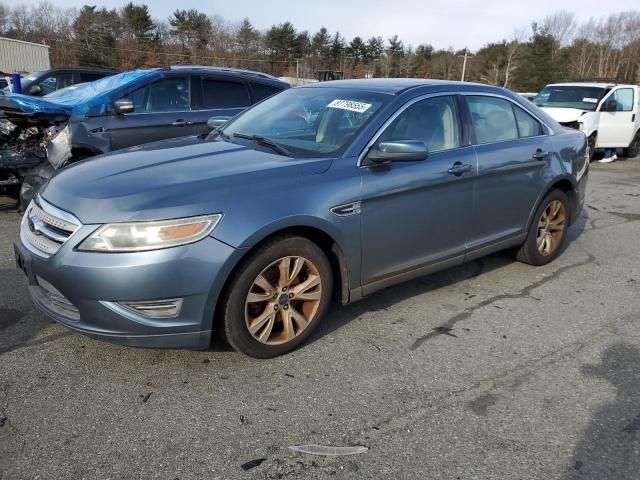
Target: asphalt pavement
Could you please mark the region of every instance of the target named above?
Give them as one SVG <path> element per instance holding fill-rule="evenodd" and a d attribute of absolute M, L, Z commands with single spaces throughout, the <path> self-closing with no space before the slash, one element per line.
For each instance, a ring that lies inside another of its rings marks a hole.
<path fill-rule="evenodd" d="M 288 355 L 270 360 L 253 360 L 219 345 L 206 352 L 137 349 L 105 344 L 68 331 L 46 319 L 29 301 L 24 275 L 14 267 L 12 244 L 19 230 L 19 215 L 0 211 L 0 479 L 322 479 L 326 478 L 401 479 L 587 479 L 638 480 L 640 466 L 640 157 L 607 165 L 591 164 L 587 203 L 562 255 L 553 264 L 537 268 L 521 264 L 501 253 L 383 291 L 348 307 L 335 306 L 306 346 Z M 368 447 L 367 452 L 349 456 L 327 457 L 298 453 L 287 447 L 309 444 Z"/>

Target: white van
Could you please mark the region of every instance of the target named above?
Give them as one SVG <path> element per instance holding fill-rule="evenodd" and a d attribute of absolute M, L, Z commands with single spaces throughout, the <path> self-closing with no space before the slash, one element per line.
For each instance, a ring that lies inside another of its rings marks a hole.
<path fill-rule="evenodd" d="M 589 139 L 590 155 L 597 149 L 622 148 L 624 157 L 633 157 L 639 153 L 640 143 L 640 122 L 639 107 L 640 87 L 633 85 L 625 85 L 609 83 L 560 83 L 547 85 L 533 100 L 536 105 L 542 108 L 562 125 L 583 131 Z"/>

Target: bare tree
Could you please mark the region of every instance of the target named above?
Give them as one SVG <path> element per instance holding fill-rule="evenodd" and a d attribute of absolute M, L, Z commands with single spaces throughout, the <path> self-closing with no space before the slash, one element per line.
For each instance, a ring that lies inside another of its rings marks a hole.
<path fill-rule="evenodd" d="M 514 31 L 510 40 L 506 46 L 506 61 L 503 87 L 507 88 L 513 72 L 517 67 L 517 61 L 522 55 L 525 48 L 524 41 L 527 35 L 525 29 L 519 29 Z"/>
<path fill-rule="evenodd" d="M 6 34 L 9 28 L 10 22 L 10 15 L 11 11 L 10 8 L 3 3 L 0 3 L 0 34 Z"/>
<path fill-rule="evenodd" d="M 563 10 L 555 13 L 544 18 L 541 25 L 544 30 L 548 34 L 555 40 L 555 44 L 553 52 L 553 58 L 555 58 L 562 47 L 569 45 L 574 37 L 577 28 L 577 24 L 574 13 L 568 12 Z"/>

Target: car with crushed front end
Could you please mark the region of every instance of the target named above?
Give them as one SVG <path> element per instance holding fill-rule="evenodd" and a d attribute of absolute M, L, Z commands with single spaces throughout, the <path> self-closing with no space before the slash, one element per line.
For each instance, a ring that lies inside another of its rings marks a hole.
<path fill-rule="evenodd" d="M 640 150 L 640 86 L 627 84 L 578 82 L 547 85 L 533 100 L 535 104 L 565 127 L 577 129 L 585 133 L 588 140 L 591 159 L 597 150 L 612 150 L 621 149 L 624 157 L 635 157 Z"/>
<path fill-rule="evenodd" d="M 26 207 L 39 188 L 57 169 L 99 154 L 144 143 L 185 136 L 208 134 L 207 122 L 210 118 L 229 119 L 251 105 L 290 86 L 274 77 L 258 72 L 234 69 L 194 66 L 190 65 L 129 71 L 103 78 L 93 82 L 70 86 L 41 97 L 16 94 L 0 95 L 0 174 L 0 192 L 15 195 L 18 188 L 22 207 Z"/>
<path fill-rule="evenodd" d="M 20 84 L 21 93 L 26 95 L 43 96 L 50 94 L 58 90 L 74 85 L 95 81 L 108 76 L 118 73 L 117 71 L 101 68 L 74 67 L 70 68 L 58 68 L 33 72 L 21 78 Z M 10 84 L 3 87 L 11 91 Z"/>
<path fill-rule="evenodd" d="M 583 208 L 588 171 L 586 136 L 580 131 L 566 129 L 524 98 L 500 88 L 466 83 L 402 79 L 333 81 L 286 90 L 251 108 L 211 133 L 206 141 L 172 140 L 112 153 L 70 166 L 56 174 L 27 208 L 15 249 L 17 264 L 27 274 L 31 298 L 43 312 L 69 328 L 100 339 L 134 346 L 207 348 L 216 334 L 247 355 L 264 358 L 283 354 L 303 344 L 324 317 L 333 296 L 346 305 L 383 288 L 501 250 L 511 250 L 517 260 L 541 266 L 555 259 L 565 245 L 568 230 Z"/>

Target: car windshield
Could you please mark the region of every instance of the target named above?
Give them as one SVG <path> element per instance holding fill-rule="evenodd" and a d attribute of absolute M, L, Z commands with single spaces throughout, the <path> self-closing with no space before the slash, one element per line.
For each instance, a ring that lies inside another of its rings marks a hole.
<path fill-rule="evenodd" d="M 547 86 L 533 99 L 534 103 L 540 107 L 568 108 L 572 108 L 584 110 L 595 110 L 599 102 L 603 97 L 606 91 L 605 88 L 599 87 L 575 86 Z"/>
<path fill-rule="evenodd" d="M 333 157 L 342 154 L 363 127 L 393 96 L 387 94 L 334 87 L 312 88 L 287 89 L 241 114 L 219 130 L 212 133 L 210 138 L 222 137 L 234 141 L 238 139 L 253 140 L 264 145 L 265 139 L 291 156 L 301 158 Z"/>

